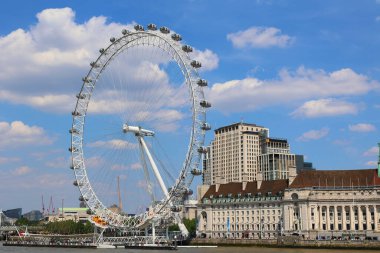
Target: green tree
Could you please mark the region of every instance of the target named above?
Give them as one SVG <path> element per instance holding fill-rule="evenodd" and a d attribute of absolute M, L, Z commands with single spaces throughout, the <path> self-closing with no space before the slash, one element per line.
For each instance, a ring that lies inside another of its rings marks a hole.
<path fill-rule="evenodd" d="M 183 219 L 183 222 L 189 232 L 190 237 L 195 237 L 196 235 L 196 219 L 185 219 L 187 218 Z"/>
<path fill-rule="evenodd" d="M 26 226 L 30 224 L 30 222 L 27 218 L 21 217 L 21 218 L 17 220 L 15 224 L 18 226 Z"/>
<path fill-rule="evenodd" d="M 90 222 L 85 223 L 84 225 L 82 222 L 77 222 L 70 220 L 66 220 L 68 221 L 63 221 L 51 222 L 46 225 L 46 231 L 50 233 L 65 234 L 78 234 L 91 233 L 93 230 L 92 226 Z"/>

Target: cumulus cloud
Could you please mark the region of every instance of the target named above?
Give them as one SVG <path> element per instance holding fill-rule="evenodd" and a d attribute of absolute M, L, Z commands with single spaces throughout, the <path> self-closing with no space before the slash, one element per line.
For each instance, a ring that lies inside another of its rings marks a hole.
<path fill-rule="evenodd" d="M 313 118 L 318 117 L 333 116 L 349 114 L 358 114 L 359 106 L 354 104 L 339 100 L 329 98 L 331 99 L 323 99 L 307 101 L 293 112 L 290 114 L 296 117 L 302 117 Z"/>
<path fill-rule="evenodd" d="M 349 130 L 355 132 L 371 132 L 376 130 L 376 127 L 374 125 L 366 123 L 358 123 L 360 124 L 349 125 Z"/>
<path fill-rule="evenodd" d="M 380 22 L 380 16 L 377 16 L 375 19 L 375 21 Z"/>
<path fill-rule="evenodd" d="M 374 156 L 378 155 L 379 151 L 379 148 L 376 146 L 374 146 L 370 148 L 363 153 L 363 156 Z"/>
<path fill-rule="evenodd" d="M 52 143 L 52 139 L 47 136 L 43 128 L 36 126 L 29 126 L 20 121 L 14 121 L 10 123 L 6 122 L 0 122 L 0 133 L 1 137 L 0 142 L 0 149 L 8 149 L 28 145 L 34 145 L 32 146 L 41 145 L 48 145 Z"/>
<path fill-rule="evenodd" d="M 368 166 L 377 167 L 378 163 L 377 161 L 369 161 L 365 164 Z"/>
<path fill-rule="evenodd" d="M 302 136 L 298 137 L 297 140 L 306 142 L 307 141 L 317 140 L 322 138 L 328 135 L 329 131 L 329 129 L 327 128 L 323 128 L 319 130 L 311 130 L 302 134 Z"/>
<path fill-rule="evenodd" d="M 214 108 L 227 113 L 241 111 L 250 111 L 262 107 L 295 103 L 306 100 L 339 97 L 359 96 L 367 93 L 380 87 L 379 82 L 368 78 L 367 76 L 357 73 L 349 68 L 328 72 L 321 70 L 308 69 L 304 67 L 299 67 L 294 73 L 287 70 L 280 71 L 278 80 L 260 80 L 256 78 L 249 77 L 241 80 L 233 80 L 222 83 L 217 83 L 207 90 L 207 96 L 212 103 Z M 354 109 L 354 104 L 350 108 Z M 346 103 L 345 107 L 350 106 Z"/>
<path fill-rule="evenodd" d="M 21 104 L 52 112 L 65 113 L 70 112 L 75 106 L 75 93 L 79 91 L 81 83 L 81 78 L 89 69 L 89 63 L 97 58 L 99 54 L 98 50 L 107 46 L 110 37 L 117 37 L 121 35 L 121 30 L 125 28 L 132 30 L 134 23 L 122 24 L 108 21 L 106 17 L 101 16 L 93 17 L 81 23 L 75 22 L 75 12 L 70 8 L 63 8 L 59 9 L 46 9 L 37 14 L 37 23 L 26 30 L 18 29 L 0 38 L 0 50 L 7 53 L 0 60 L 0 101 L 16 104 Z M 161 85 L 168 85 L 170 81 L 167 77 L 162 65 L 172 58 L 164 58 L 155 51 L 147 49 L 146 54 L 150 56 L 151 64 L 138 64 L 134 61 L 126 62 L 128 68 L 123 67 L 123 72 L 137 87 L 141 87 L 143 83 L 156 86 L 154 88 L 164 90 Z M 218 56 L 209 49 L 203 51 L 194 49 L 194 54 L 196 58 L 203 62 L 204 70 L 211 70 L 218 66 Z M 102 114 L 105 107 L 112 109 L 116 106 L 120 107 L 120 103 L 113 98 L 112 102 L 106 98 L 90 105 L 91 109 Z M 113 72 L 114 83 L 122 76 Z M 135 59 L 139 56 L 144 56 L 141 51 L 131 56 Z M 167 96 L 173 98 L 177 91 L 173 91 Z M 154 93 L 156 90 L 152 88 L 150 92 Z"/>
<path fill-rule="evenodd" d="M 294 38 L 287 35 L 281 34 L 281 30 L 277 28 L 273 27 L 252 27 L 246 30 L 228 34 L 227 39 L 231 41 L 234 47 L 241 48 L 247 47 L 258 48 L 280 47 L 284 47 L 288 46 L 294 42 Z"/>
<path fill-rule="evenodd" d="M 26 166 L 22 166 L 17 168 L 13 171 L 12 170 L 12 174 L 15 176 L 20 176 L 28 174 L 33 170 L 30 167 Z"/>
<path fill-rule="evenodd" d="M 117 171 L 134 170 L 138 170 L 142 169 L 142 165 L 139 163 L 134 163 L 129 165 L 123 164 L 115 164 L 111 166 L 111 170 Z"/>
<path fill-rule="evenodd" d="M 98 148 L 117 149 L 133 149 L 138 148 L 138 144 L 134 143 L 131 143 L 127 141 L 119 139 L 111 139 L 113 140 L 103 141 L 98 141 L 91 143 L 90 142 L 87 146 L 91 148 Z"/>
<path fill-rule="evenodd" d="M 14 157 L 0 157 L 0 164 L 4 164 L 16 162 L 20 161 L 20 158 Z"/>
<path fill-rule="evenodd" d="M 70 163 L 69 159 L 64 157 L 58 157 L 56 158 L 46 162 L 45 165 L 50 168 L 61 169 L 68 168 Z"/>
<path fill-rule="evenodd" d="M 208 49 L 206 49 L 203 51 L 202 51 L 195 49 L 191 54 L 192 58 L 200 62 L 201 62 L 202 66 L 200 70 L 201 71 L 206 71 L 213 70 L 217 68 L 219 63 L 219 57 L 215 53 Z"/>

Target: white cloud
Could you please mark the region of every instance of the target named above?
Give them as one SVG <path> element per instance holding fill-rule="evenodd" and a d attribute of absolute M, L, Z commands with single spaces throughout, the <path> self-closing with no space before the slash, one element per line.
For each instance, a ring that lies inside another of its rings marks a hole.
<path fill-rule="evenodd" d="M 284 47 L 288 46 L 294 42 L 294 38 L 287 35 L 282 35 L 280 29 L 273 27 L 252 27 L 246 30 L 228 34 L 227 37 L 228 40 L 232 41 L 234 47 L 241 48 L 248 47 L 257 48 L 280 47 Z"/>
<path fill-rule="evenodd" d="M 132 170 L 138 170 L 142 169 L 142 165 L 139 163 L 137 162 L 129 165 L 121 164 L 115 164 L 111 166 L 111 170 L 119 171 Z"/>
<path fill-rule="evenodd" d="M 368 166 L 377 167 L 378 163 L 377 161 L 369 161 L 365 164 Z"/>
<path fill-rule="evenodd" d="M 90 68 L 89 63 L 97 58 L 99 54 L 98 50 L 107 46 L 109 42 L 109 38 L 121 36 L 121 30 L 125 28 L 132 30 L 134 22 L 127 24 L 122 24 L 108 21 L 106 17 L 100 16 L 91 18 L 82 23 L 76 23 L 75 18 L 75 13 L 70 7 L 60 9 L 46 9 L 37 14 L 37 23 L 26 30 L 18 29 L 0 38 L 0 50 L 7 53 L 0 58 L 0 101 L 16 104 L 21 104 L 52 112 L 65 113 L 72 111 L 76 102 L 75 93 L 79 91 L 81 83 L 81 78 Z M 168 90 L 167 98 L 174 98 L 177 93 L 175 89 L 169 89 L 170 81 L 163 65 L 172 59 L 159 54 L 153 49 L 147 49 L 146 55 L 142 54 L 141 50 L 130 57 L 131 60 L 124 62 L 129 65 L 118 74 L 112 73 L 114 80 L 120 78 L 126 78 L 137 87 L 149 85 L 151 94 L 161 90 Z M 194 49 L 195 56 L 203 62 L 204 70 L 210 70 L 216 68 L 219 60 L 217 55 L 208 49 L 202 51 Z M 112 111 L 117 105 L 120 109 L 120 102 L 112 96 L 112 104 L 107 96 L 102 99 L 90 104 L 91 108 L 98 113 L 102 113 L 108 109 Z M 134 60 L 137 57 L 147 57 L 151 64 L 144 64 L 143 60 L 139 63 Z M 131 103 L 140 102 L 139 98 L 127 100 Z M 120 62 L 116 62 L 113 67 L 118 66 Z M 179 106 L 178 103 L 170 106 Z M 168 102 L 175 99 L 167 99 Z"/>
<path fill-rule="evenodd" d="M 90 142 L 87 146 L 91 148 L 98 148 L 117 149 L 133 149 L 138 148 L 138 144 L 136 143 L 131 143 L 127 141 L 119 139 L 111 139 L 113 140 L 103 141 L 98 141 L 91 143 Z"/>
<path fill-rule="evenodd" d="M 115 164 L 111 166 L 111 170 L 117 171 L 121 171 L 128 170 L 128 166 L 121 164 Z"/>
<path fill-rule="evenodd" d="M 378 155 L 379 151 L 379 148 L 376 146 L 374 146 L 364 152 L 363 155 L 364 156 L 374 156 Z"/>
<path fill-rule="evenodd" d="M 72 180 L 71 178 L 68 178 L 66 174 L 42 174 L 37 177 L 35 183 L 42 187 L 43 188 L 48 188 L 52 187 L 56 188 L 58 187 L 62 187 L 66 188 L 71 186 L 73 181 Z"/>
<path fill-rule="evenodd" d="M 13 175 L 16 176 L 20 176 L 28 174 L 33 170 L 30 167 L 26 166 L 22 166 L 20 167 L 19 167 L 13 171 L 12 172 Z"/>
<path fill-rule="evenodd" d="M 93 156 L 85 159 L 86 168 L 99 168 L 103 166 L 106 162 L 103 157 L 97 156 Z"/>
<path fill-rule="evenodd" d="M 193 53 L 191 53 L 192 58 L 200 62 L 201 62 L 202 66 L 200 69 L 202 71 L 207 71 L 212 70 L 217 68 L 219 63 L 219 57 L 215 53 L 208 49 L 203 50 L 205 51 L 199 51 L 201 50 L 194 49 Z"/>
<path fill-rule="evenodd" d="M 375 19 L 376 22 L 380 22 L 380 16 L 377 16 Z"/>
<path fill-rule="evenodd" d="M 357 105 L 343 101 L 335 99 L 322 99 L 318 100 L 313 100 L 305 102 L 302 106 L 298 108 L 293 112 L 291 114 L 296 117 L 304 117 L 311 118 L 329 116 L 333 116 L 349 114 L 357 114 L 359 109 Z"/>
<path fill-rule="evenodd" d="M 329 129 L 327 128 L 323 128 L 319 130 L 311 130 L 302 134 L 303 135 L 296 139 L 300 141 L 306 141 L 317 140 L 322 138 L 328 135 L 329 131 Z"/>
<path fill-rule="evenodd" d="M 376 127 L 374 125 L 365 123 L 358 123 L 360 124 L 349 125 L 349 130 L 355 132 L 371 132 L 376 130 Z"/>
<path fill-rule="evenodd" d="M 40 145 L 48 145 L 52 143 L 52 139 L 47 136 L 43 128 L 36 126 L 29 126 L 20 121 L 14 121 L 10 123 L 6 122 L 0 122 L 0 137 L 1 135 L 0 144 L 0 149 L 8 149 L 27 145 L 31 145 L 35 146 Z"/>
<path fill-rule="evenodd" d="M 257 108 L 276 105 L 293 104 L 304 100 L 315 99 L 340 97 L 357 96 L 365 94 L 372 90 L 378 89 L 380 86 L 379 82 L 370 79 L 366 76 L 357 73 L 351 69 L 342 69 L 328 73 L 322 70 L 307 69 L 301 66 L 294 73 L 287 70 L 280 71 L 278 80 L 261 80 L 249 77 L 241 80 L 233 80 L 222 83 L 217 83 L 207 90 L 207 96 L 215 108 L 226 113 L 245 111 L 250 111 Z"/>
<path fill-rule="evenodd" d="M 20 158 L 14 157 L 0 157 L 0 164 L 4 164 L 17 162 L 20 161 Z"/>
<path fill-rule="evenodd" d="M 142 165 L 139 163 L 135 163 L 131 164 L 130 168 L 133 170 L 138 170 L 142 169 Z"/>
<path fill-rule="evenodd" d="M 45 165 L 50 168 L 61 169 L 69 168 L 70 160 L 68 158 L 62 157 L 58 157 L 54 159 L 46 162 Z"/>

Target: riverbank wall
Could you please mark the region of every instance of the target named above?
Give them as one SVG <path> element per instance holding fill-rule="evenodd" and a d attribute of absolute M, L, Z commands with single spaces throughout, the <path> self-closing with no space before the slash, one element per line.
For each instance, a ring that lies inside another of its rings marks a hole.
<path fill-rule="evenodd" d="M 291 248 L 303 248 L 340 249 L 361 249 L 376 250 L 380 250 L 380 241 L 350 241 L 346 240 L 344 241 L 326 240 L 322 241 L 318 240 L 302 240 L 295 238 L 268 239 L 257 240 L 251 239 L 214 239 L 196 238 L 190 241 L 190 245 L 207 245 L 230 246 L 237 246 L 241 247 L 250 246 L 260 247 Z"/>

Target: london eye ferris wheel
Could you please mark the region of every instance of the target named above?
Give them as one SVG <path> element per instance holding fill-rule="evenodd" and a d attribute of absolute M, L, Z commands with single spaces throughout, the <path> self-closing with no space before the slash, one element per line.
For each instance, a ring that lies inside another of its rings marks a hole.
<path fill-rule="evenodd" d="M 120 38 L 111 37 L 109 46 L 99 50 L 100 54 L 96 60 L 90 63 L 90 69 L 84 78 L 81 90 L 77 95 L 77 103 L 72 113 L 71 144 L 69 150 L 72 156 L 71 168 L 75 175 L 74 185 L 78 186 L 81 194 L 80 200 L 85 202 L 94 215 L 92 219 L 97 225 L 132 230 L 143 228 L 152 222 L 176 222 L 181 225 L 178 214 L 182 207 L 184 198 L 192 192 L 190 185 L 194 177 L 203 174 L 199 168 L 201 156 L 207 150 L 203 147 L 205 131 L 210 130 L 210 126 L 206 121 L 206 109 L 211 105 L 204 97 L 203 88 L 207 85 L 207 81 L 200 78 L 198 73 L 201 63 L 191 58 L 192 46 L 181 43 L 182 37 L 165 27 L 158 28 L 153 24 L 149 24 L 146 29 L 140 25 L 135 25 L 133 30 L 122 29 Z M 116 209 L 111 207 L 114 203 L 119 203 Z"/>

